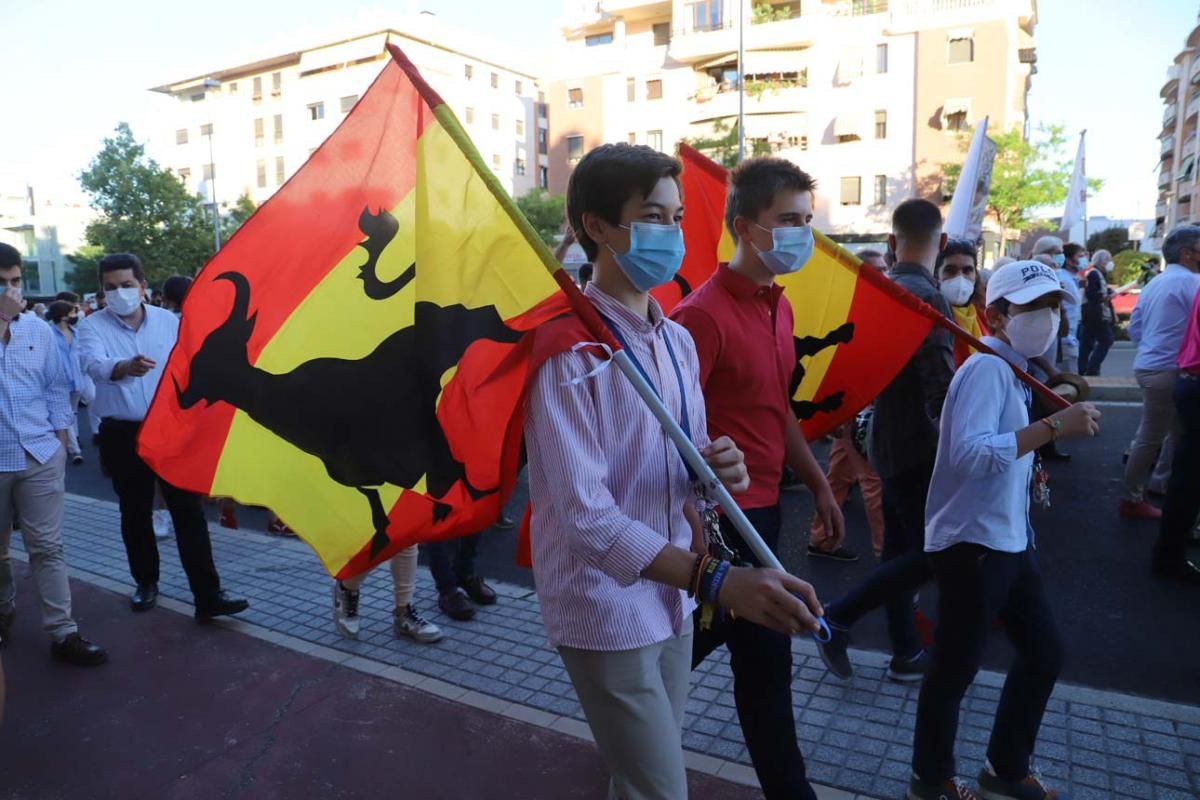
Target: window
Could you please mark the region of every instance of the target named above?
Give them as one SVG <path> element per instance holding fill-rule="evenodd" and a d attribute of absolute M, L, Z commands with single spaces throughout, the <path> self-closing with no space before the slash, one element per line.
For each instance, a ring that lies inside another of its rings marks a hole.
<path fill-rule="evenodd" d="M 273 120 L 274 144 L 280 144 L 283 142 L 283 116 L 279 114 L 275 114 Z"/>
<path fill-rule="evenodd" d="M 545 166 L 539 166 L 539 175 L 538 184 L 540 189 L 548 189 L 548 168 Z"/>
<path fill-rule="evenodd" d="M 539 102 L 537 105 L 538 118 L 545 121 L 548 117 L 548 105 L 544 102 Z"/>
<path fill-rule="evenodd" d="M 568 153 L 568 162 L 572 164 L 577 163 L 583 157 L 584 145 L 583 136 L 579 135 L 574 135 L 566 137 Z"/>
<path fill-rule="evenodd" d="M 687 4 L 691 10 L 691 22 L 693 31 L 703 31 L 722 29 L 724 20 L 723 13 L 724 0 L 701 0 Z"/>
<path fill-rule="evenodd" d="M 662 83 L 661 79 L 653 79 L 646 82 L 647 90 L 647 99 L 651 100 L 662 99 Z"/>
<path fill-rule="evenodd" d="M 185 127 L 185 129 L 178 129 L 176 132 L 176 141 L 177 145 L 183 145 L 188 143 L 188 131 Z"/>
<path fill-rule="evenodd" d="M 884 43 L 876 46 L 876 72 L 880 74 L 888 73 L 888 44 Z"/>
<path fill-rule="evenodd" d="M 873 204 L 877 206 L 887 206 L 887 175 L 876 175 L 874 179 L 874 189 Z"/>
<path fill-rule="evenodd" d="M 637 143 L 636 140 L 636 132 L 628 132 L 627 139 L 628 143 L 632 145 Z"/>
<path fill-rule="evenodd" d="M 500 114 L 491 114 L 491 126 L 493 130 L 500 130 Z"/>
<path fill-rule="evenodd" d="M 492 161 L 494 171 L 495 170 L 499 170 L 501 166 L 501 156 L 498 154 L 493 154 Z"/>
<path fill-rule="evenodd" d="M 875 113 L 875 139 L 885 139 L 887 136 L 887 114 L 886 110 L 877 110 Z"/>
<path fill-rule="evenodd" d="M 238 92 L 238 82 L 234 81 L 228 84 L 228 93 L 231 95 L 236 95 Z"/>
<path fill-rule="evenodd" d="M 464 64 L 464 75 L 465 79 L 469 81 L 473 78 L 473 65 L 469 64 Z"/>
<path fill-rule="evenodd" d="M 350 112 L 358 101 L 360 95 L 354 94 L 356 95 L 351 95 L 340 98 L 340 109 L 341 113 L 346 114 Z"/>
<path fill-rule="evenodd" d="M 191 172 L 189 168 L 181 168 L 176 171 L 181 181 L 186 185 L 189 181 Z"/>
<path fill-rule="evenodd" d="M 210 163 L 203 165 L 202 171 L 202 179 L 205 181 L 211 181 L 214 176 L 214 165 Z"/>
<path fill-rule="evenodd" d="M 265 160 L 259 159 L 256 164 L 256 168 L 257 188 L 265 188 L 267 185 L 267 169 Z"/>
<path fill-rule="evenodd" d="M 948 43 L 948 63 L 952 64 L 965 63 L 969 63 L 974 61 L 974 46 L 973 37 L 969 35 L 962 35 L 957 37 L 951 36 Z"/>
<path fill-rule="evenodd" d="M 524 137 L 525 133 L 525 123 L 523 119 L 517 119 L 515 122 L 515 132 L 516 136 L 520 137 Z"/>
<path fill-rule="evenodd" d="M 466 107 L 464 111 L 464 116 L 466 124 L 474 124 L 474 109 L 471 107 Z"/>
<path fill-rule="evenodd" d="M 663 46 L 669 44 L 670 36 L 670 22 L 663 22 L 661 23 L 654 23 L 652 27 L 654 39 L 654 46 Z"/>
<path fill-rule="evenodd" d="M 548 131 L 544 128 L 538 128 L 538 153 L 542 155 L 548 155 Z"/>
<path fill-rule="evenodd" d="M 861 205 L 861 177 L 845 177 L 841 178 L 841 188 L 840 201 L 841 205 L 846 206 Z"/>
<path fill-rule="evenodd" d="M 636 102 L 636 79 L 632 77 L 626 78 L 626 86 L 627 102 Z"/>
<path fill-rule="evenodd" d="M 802 151 L 807 151 L 808 147 L 808 138 L 805 134 L 801 136 L 789 136 L 786 140 L 787 146 L 791 148 L 797 148 Z"/>
<path fill-rule="evenodd" d="M 540 104 L 546 104 L 546 99 L 544 91 L 539 91 L 537 101 Z"/>
<path fill-rule="evenodd" d="M 651 130 L 647 132 L 647 139 L 646 144 L 653 149 L 661 152 L 663 149 L 663 135 L 661 130 Z"/>
<path fill-rule="evenodd" d="M 275 159 L 275 179 L 276 185 L 281 185 L 284 183 L 285 173 L 284 157 L 278 155 Z"/>
<path fill-rule="evenodd" d="M 200 136 L 213 136 L 213 126 L 210 122 L 209 124 L 202 124 L 200 127 Z"/>
<path fill-rule="evenodd" d="M 310 118 L 310 120 L 315 121 L 320 120 L 324 118 L 324 102 L 311 103 L 307 106 Z"/>
<path fill-rule="evenodd" d="M 493 71 L 490 75 L 490 84 L 492 88 L 499 88 L 499 74 Z"/>
<path fill-rule="evenodd" d="M 264 118 L 256 118 L 254 121 L 254 130 L 255 146 L 260 147 L 264 144 Z"/>
<path fill-rule="evenodd" d="M 255 103 L 260 102 L 262 98 L 262 78 L 261 76 L 253 78 L 253 85 L 252 98 Z"/>
<path fill-rule="evenodd" d="M 519 95 L 523 94 L 523 82 L 519 79 L 514 80 L 514 89 L 515 93 Z"/>
<path fill-rule="evenodd" d="M 568 90 L 568 106 L 571 108 L 582 108 L 584 103 L 583 98 L 583 92 L 582 88 L 573 88 Z"/>
<path fill-rule="evenodd" d="M 272 75 L 272 95 L 276 97 L 280 96 L 281 92 L 282 77 L 281 72 L 274 72 Z"/>
<path fill-rule="evenodd" d="M 526 160 L 519 156 L 516 160 L 516 165 L 515 167 L 516 175 L 520 176 L 524 176 L 526 173 Z"/>
<path fill-rule="evenodd" d="M 589 35 L 585 37 L 585 45 L 588 47 L 611 44 L 613 41 L 613 33 L 611 31 L 602 33 Z"/>
<path fill-rule="evenodd" d="M 944 112 L 944 117 L 946 130 L 953 131 L 965 131 L 968 127 L 967 114 L 966 110 L 960 108 L 955 110 Z"/>

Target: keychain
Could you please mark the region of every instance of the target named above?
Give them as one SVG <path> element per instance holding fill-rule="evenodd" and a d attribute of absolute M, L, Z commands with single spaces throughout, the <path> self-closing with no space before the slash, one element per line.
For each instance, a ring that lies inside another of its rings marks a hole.
<path fill-rule="evenodd" d="M 1047 510 L 1051 506 L 1050 499 L 1049 475 L 1040 456 L 1035 456 L 1032 473 L 1030 492 L 1031 492 L 1031 501 L 1036 505 Z"/>

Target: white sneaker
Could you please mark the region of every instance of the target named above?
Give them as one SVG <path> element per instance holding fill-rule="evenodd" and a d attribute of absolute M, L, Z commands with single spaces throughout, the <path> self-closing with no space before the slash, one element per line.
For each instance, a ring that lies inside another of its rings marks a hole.
<path fill-rule="evenodd" d="M 339 581 L 335 581 L 333 587 L 333 617 L 336 629 L 345 638 L 357 638 L 360 629 L 358 611 L 359 593 L 348 589 Z"/>
<path fill-rule="evenodd" d="M 421 616 L 411 603 L 403 609 L 394 609 L 394 628 L 397 636 L 406 636 L 422 643 L 433 643 L 441 640 L 444 636 L 438 627 Z"/>
<path fill-rule="evenodd" d="M 166 539 L 174 534 L 173 522 L 168 509 L 158 509 L 153 511 L 153 528 L 156 539 Z"/>

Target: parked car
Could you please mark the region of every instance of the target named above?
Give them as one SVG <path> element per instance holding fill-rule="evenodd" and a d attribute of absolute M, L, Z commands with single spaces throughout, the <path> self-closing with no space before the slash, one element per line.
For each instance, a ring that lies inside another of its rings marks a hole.
<path fill-rule="evenodd" d="M 1142 288 L 1138 281 L 1134 281 L 1119 287 L 1113 288 L 1112 307 L 1119 321 L 1128 321 L 1133 311 Z"/>

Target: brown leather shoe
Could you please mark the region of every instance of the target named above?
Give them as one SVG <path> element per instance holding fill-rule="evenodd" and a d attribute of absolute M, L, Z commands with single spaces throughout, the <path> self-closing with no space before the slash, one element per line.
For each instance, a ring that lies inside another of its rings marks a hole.
<path fill-rule="evenodd" d="M 95 666 L 105 663 L 108 659 L 107 652 L 101 647 L 81 637 L 78 633 L 73 633 L 61 641 L 51 643 L 51 656 L 57 660 L 80 666 Z"/>
<path fill-rule="evenodd" d="M 459 584 L 465 591 L 470 599 L 478 605 L 491 605 L 496 603 L 497 599 L 497 594 L 491 587 L 487 585 L 481 576 L 471 576 L 460 581 Z"/>
<path fill-rule="evenodd" d="M 462 590 L 457 589 L 452 592 L 439 595 L 438 605 L 442 612 L 455 621 L 468 621 L 474 618 L 476 610 Z"/>

